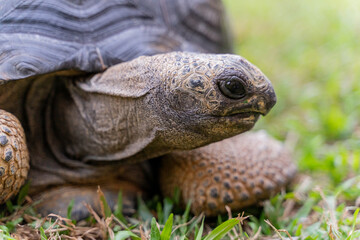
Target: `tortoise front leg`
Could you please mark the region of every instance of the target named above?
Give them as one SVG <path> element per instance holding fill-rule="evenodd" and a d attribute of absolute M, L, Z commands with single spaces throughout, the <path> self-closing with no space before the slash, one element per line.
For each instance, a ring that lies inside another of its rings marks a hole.
<path fill-rule="evenodd" d="M 138 196 L 146 198 L 152 193 L 153 184 L 152 177 L 148 163 L 143 163 L 114 165 L 106 171 L 102 172 L 106 178 L 97 179 L 95 176 L 92 182 L 83 182 L 73 183 L 69 182 L 63 185 L 52 186 L 40 192 L 33 195 L 34 201 L 39 202 L 35 207 L 44 216 L 53 213 L 67 218 L 67 213 L 68 207 L 72 200 L 74 201 L 71 216 L 72 219 L 79 220 L 89 217 L 91 214 L 86 207 L 85 203 L 89 205 L 100 215 L 101 211 L 98 190 L 98 186 L 104 194 L 109 207 L 113 210 L 118 202 L 118 197 L 120 190 L 122 193 L 122 209 L 124 215 L 131 215 L 135 213 L 136 205 Z M 114 175 L 110 172 L 112 171 L 117 173 Z"/>
<path fill-rule="evenodd" d="M 85 219 L 91 215 L 91 214 L 84 204 L 90 205 L 99 215 L 101 212 L 100 201 L 98 191 L 98 185 L 69 185 L 65 186 L 61 186 L 50 189 L 35 196 L 35 200 L 39 200 L 39 204 L 36 205 L 37 210 L 44 216 L 54 213 L 67 218 L 67 212 L 69 204 L 74 200 L 74 204 L 72 208 L 71 218 L 77 220 Z M 107 202 L 110 208 L 114 209 L 117 203 L 119 191 L 123 192 L 122 193 L 123 214 L 127 215 L 132 215 L 135 211 L 137 196 L 143 193 L 143 190 L 133 183 L 126 181 L 114 181 L 110 183 L 99 185 L 101 190 L 104 194 Z"/>
<path fill-rule="evenodd" d="M 296 169 L 289 153 L 282 144 L 262 132 L 248 133 L 240 135 L 197 149 L 190 151 L 177 152 L 167 155 L 162 158 L 162 165 L 160 169 L 160 185 L 164 194 L 169 196 L 173 194 L 176 187 L 179 187 L 181 194 L 181 200 L 185 203 L 191 199 L 192 203 L 191 209 L 193 213 L 198 214 L 202 212 L 209 216 L 213 216 L 217 214 L 226 212 L 225 205 L 228 205 L 233 210 L 237 210 L 256 203 L 271 196 L 285 187 L 294 176 Z"/>
<path fill-rule="evenodd" d="M 19 189 L 23 184 L 27 176 L 29 168 L 29 155 L 26 143 L 24 131 L 18 119 L 13 115 L 3 110 L 0 110 L 0 204 L 4 203 L 8 199 L 18 193 Z"/>

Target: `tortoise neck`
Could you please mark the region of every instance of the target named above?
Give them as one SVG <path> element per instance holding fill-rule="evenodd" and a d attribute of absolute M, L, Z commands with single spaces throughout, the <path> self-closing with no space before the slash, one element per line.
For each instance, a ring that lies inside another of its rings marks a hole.
<path fill-rule="evenodd" d="M 80 160 L 84 162 L 109 162 L 128 159 L 140 152 L 155 139 L 156 131 L 157 119 L 147 107 L 144 103 L 144 97 L 136 98 L 126 98 L 96 93 L 87 92 L 77 87 L 74 81 L 68 80 L 62 88 L 57 88 L 53 103 L 51 121 L 54 124 L 55 132 L 63 147 L 65 153 L 72 158 Z"/>

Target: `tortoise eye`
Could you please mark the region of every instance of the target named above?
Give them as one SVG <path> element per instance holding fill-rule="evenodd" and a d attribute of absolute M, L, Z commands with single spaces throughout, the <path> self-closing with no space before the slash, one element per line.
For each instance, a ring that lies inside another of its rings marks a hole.
<path fill-rule="evenodd" d="M 246 95 L 246 91 L 244 86 L 241 80 L 237 77 L 234 76 L 229 79 L 223 80 L 219 83 L 219 87 L 221 91 L 226 97 L 234 99 L 239 99 L 245 96 Z"/>

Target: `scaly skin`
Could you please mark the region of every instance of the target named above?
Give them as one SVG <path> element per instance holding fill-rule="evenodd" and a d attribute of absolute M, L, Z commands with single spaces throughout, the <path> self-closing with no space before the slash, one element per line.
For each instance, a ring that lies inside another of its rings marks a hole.
<path fill-rule="evenodd" d="M 162 157 L 162 164 L 160 170 L 160 184 L 163 194 L 167 196 L 172 196 L 177 186 L 181 192 L 181 200 L 185 204 L 192 199 L 191 211 L 196 214 L 203 212 L 208 216 L 215 216 L 220 213 L 226 213 L 225 204 L 235 210 L 240 209 L 268 198 L 273 194 L 278 192 L 287 185 L 294 176 L 296 169 L 295 165 L 290 160 L 291 156 L 287 149 L 279 142 L 271 138 L 263 132 L 257 132 L 255 133 L 247 133 L 240 135 L 190 151 L 182 151 L 171 153 Z"/>
<path fill-rule="evenodd" d="M 132 61 L 113 66 L 103 73 L 81 81 L 66 81 L 66 91 L 60 91 L 54 98 L 52 119 L 47 120 L 54 125 L 55 132 L 58 136 L 68 156 L 88 162 L 113 161 L 122 161 L 133 162 L 156 157 L 177 149 L 182 150 L 195 148 L 239 134 L 252 128 L 257 120 L 260 114 L 265 115 L 276 102 L 276 97 L 270 82 L 261 71 L 242 57 L 234 55 L 224 55 L 175 52 L 147 57 L 140 57 Z M 219 83 L 232 77 L 237 77 L 244 87 L 246 94 L 241 99 L 232 99 L 224 95 L 219 88 Z"/>
<path fill-rule="evenodd" d="M 97 185 L 107 187 L 109 183 L 118 181 L 122 183 L 111 187 L 110 196 L 116 196 L 113 192 L 124 188 L 124 182 L 128 181 L 132 186 L 127 194 L 131 200 L 139 192 L 146 192 L 150 183 L 145 179 L 133 176 L 145 176 L 140 168 L 131 176 L 123 164 L 139 162 L 164 155 L 175 150 L 185 150 L 192 149 L 236 135 L 252 128 L 260 114 L 266 115 L 276 102 L 275 94 L 270 82 L 256 67 L 240 56 L 175 52 L 170 53 L 140 58 L 113 66 L 104 72 L 88 77 L 60 77 L 52 75 L 38 77 L 29 85 L 26 97 L 26 116 L 29 135 L 28 142 L 32 160 L 30 174 L 32 186 L 31 194 L 44 200 L 39 207 L 42 213 L 50 213 L 52 209 L 57 213 L 66 213 L 65 206 L 72 197 L 76 199 L 76 216 L 84 216 L 82 200 L 95 198 Z M 202 200 L 196 206 L 210 214 L 222 211 L 224 205 L 230 198 L 223 198 Z M 186 190 L 198 180 L 194 179 L 181 187 L 185 193 L 184 202 L 193 197 L 197 189 Z M 189 163 L 183 171 L 189 172 L 197 166 L 199 159 L 196 154 L 192 157 L 185 157 L 184 161 Z M 235 98 L 232 90 L 226 93 L 222 85 L 228 81 L 238 84 L 236 88 L 241 90 Z M 221 143 L 218 151 L 212 153 L 217 162 L 221 164 Z M 256 162 L 258 148 L 247 153 Z M 232 200 L 234 207 L 243 206 L 235 196 Z M 250 168 L 239 164 L 236 168 L 240 171 Z M 249 198 L 253 202 L 259 198 L 250 196 L 257 193 L 249 192 Z M 276 158 L 268 161 L 278 162 Z M 167 180 L 160 183 L 165 185 Z M 260 154 L 260 161 L 264 160 Z"/>
<path fill-rule="evenodd" d="M 7 112 L 0 110 L 0 204 L 5 202 L 9 198 L 17 193 L 24 182 L 27 176 L 29 168 L 29 157 L 25 139 L 24 131 L 20 123 L 15 116 Z"/>
<path fill-rule="evenodd" d="M 31 162 L 31 166 L 28 177 L 32 183 L 28 194 L 44 199 L 40 211 L 44 213 L 56 212 L 65 214 L 69 199 L 75 198 L 76 202 L 74 208 L 78 216 L 83 216 L 82 200 L 95 198 L 98 184 L 107 189 L 108 195 L 114 196 L 118 189 L 129 189 L 128 200 L 140 192 L 146 192 L 154 186 L 145 178 L 149 164 L 146 160 L 177 150 L 192 149 L 236 135 L 252 128 L 260 114 L 265 115 L 275 103 L 276 99 L 270 83 L 258 69 L 239 56 L 186 53 L 186 51 L 209 53 L 231 52 L 221 0 L 180 0 L 124 1 L 105 0 L 97 1 L 77 1 L 37 0 L 33 1 L 13 0 L 0 5 L 0 13 L 6 13 L 0 20 L 0 108 L 13 114 L 18 118 L 25 130 Z M 0 160 L 5 170 L 1 178 L 3 201 L 19 187 L 11 174 L 11 167 L 17 174 L 21 169 L 20 184 L 26 176 L 27 164 L 23 160 L 27 154 L 25 143 L 17 150 L 11 139 L 18 139 L 25 142 L 23 135 L 16 136 L 1 132 L 11 140 L 1 146 L 0 158 L 10 151 L 21 153 L 21 157 L 8 161 Z M 242 97 L 228 98 L 222 92 L 226 80 L 237 78 L 246 92 Z M 22 127 L 11 117 L 0 124 Z M 255 157 L 258 150 L 254 148 L 252 153 Z M 217 206 L 222 207 L 220 198 Z M 114 183 L 109 191 L 109 183 Z"/>

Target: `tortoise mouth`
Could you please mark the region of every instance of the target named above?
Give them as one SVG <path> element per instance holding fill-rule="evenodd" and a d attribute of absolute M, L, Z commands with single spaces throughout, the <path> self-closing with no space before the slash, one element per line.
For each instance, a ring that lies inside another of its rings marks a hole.
<path fill-rule="evenodd" d="M 229 111 L 219 113 L 212 115 L 213 117 L 224 118 L 250 118 L 254 116 L 259 117 L 259 115 L 263 115 L 263 117 L 266 113 L 262 111 L 256 110 L 258 109 L 248 108 L 244 108 L 240 109 L 232 109 Z"/>
<path fill-rule="evenodd" d="M 209 121 L 207 121 L 207 131 L 215 132 L 217 137 L 221 138 L 225 138 L 236 135 L 249 130 L 253 128 L 260 116 L 260 113 L 251 111 L 245 111 L 247 112 L 235 113 L 230 115 L 220 116 L 214 116 L 210 117 Z"/>
<path fill-rule="evenodd" d="M 224 124 L 225 126 L 230 127 L 232 126 L 236 128 L 244 128 L 248 129 L 253 127 L 252 126 L 257 122 L 261 113 L 254 111 L 247 111 L 245 112 L 240 112 L 228 114 L 224 116 L 216 116 L 217 120 L 220 124 Z"/>
<path fill-rule="evenodd" d="M 225 117 L 232 117 L 245 118 L 249 118 L 256 115 L 257 116 L 258 116 L 261 114 L 257 112 L 248 111 L 250 112 L 245 112 L 235 113 L 229 114 Z"/>
<path fill-rule="evenodd" d="M 223 115 L 221 116 L 232 116 L 236 115 L 240 116 L 244 116 L 244 117 L 252 115 L 260 115 L 260 114 L 264 116 L 267 114 L 267 111 L 263 109 L 259 109 L 252 106 L 250 106 L 250 107 L 238 109 L 233 109 L 227 112 Z"/>
<path fill-rule="evenodd" d="M 258 118 L 260 114 L 264 116 L 268 113 L 268 109 L 264 107 L 262 102 L 249 102 L 248 104 L 239 106 L 238 105 L 232 106 L 226 106 L 221 109 L 218 110 L 212 114 L 215 117 L 227 117 L 248 118 L 252 116 L 256 116 Z"/>
<path fill-rule="evenodd" d="M 260 115 L 260 113 L 258 112 L 250 111 L 248 112 L 243 112 L 230 114 L 226 116 L 222 117 L 232 120 L 237 120 L 245 123 L 246 122 L 251 122 L 255 123 L 258 119 Z"/>

